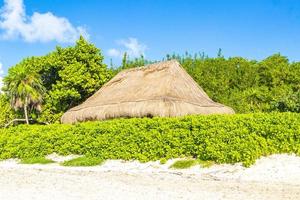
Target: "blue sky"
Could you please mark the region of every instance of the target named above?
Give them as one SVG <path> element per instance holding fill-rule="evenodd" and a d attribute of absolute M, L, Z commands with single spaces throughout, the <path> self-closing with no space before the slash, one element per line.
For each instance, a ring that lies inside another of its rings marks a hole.
<path fill-rule="evenodd" d="M 108 64 L 110 57 L 117 64 L 120 60 L 120 56 L 124 51 L 128 51 L 132 57 L 143 53 L 148 59 L 160 59 L 168 53 L 176 52 L 182 54 L 186 51 L 193 53 L 204 52 L 210 56 L 215 56 L 219 48 L 223 49 L 223 53 L 226 57 L 239 56 L 259 60 L 278 52 L 286 56 L 292 61 L 300 61 L 300 1 L 296 0 L 184 0 L 75 0 L 0 0 L 0 7 L 2 8 L 0 24 L 0 63 L 2 63 L 2 71 L 0 70 L 0 77 L 5 74 L 9 66 L 14 65 L 26 56 L 43 55 L 52 50 L 57 45 L 65 46 L 72 45 L 75 39 L 81 34 L 88 36 L 90 41 L 102 50 Z"/>

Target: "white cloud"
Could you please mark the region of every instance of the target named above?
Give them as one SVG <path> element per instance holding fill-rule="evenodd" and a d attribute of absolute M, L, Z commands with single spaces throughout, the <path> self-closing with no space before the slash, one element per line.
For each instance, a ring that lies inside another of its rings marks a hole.
<path fill-rule="evenodd" d="M 138 39 L 134 38 L 129 38 L 126 40 L 120 40 L 116 41 L 116 44 L 121 47 L 119 49 L 113 48 L 108 50 L 108 55 L 112 57 L 117 57 L 121 58 L 124 54 L 126 52 L 129 57 L 138 57 L 142 55 L 145 56 L 145 51 L 147 50 L 147 46 L 146 45 L 139 42 Z"/>
<path fill-rule="evenodd" d="M 52 12 L 42 13 L 34 12 L 32 16 L 27 16 L 23 0 L 4 0 L 4 5 L 1 9 L 0 14 L 0 27 L 3 31 L 2 38 L 5 39 L 12 39 L 19 38 L 23 39 L 27 42 L 37 42 L 35 41 L 44 42 L 52 41 L 65 42 L 74 42 L 81 35 L 88 37 L 86 30 L 82 27 L 74 27 L 69 21 L 69 20 L 63 17 L 58 17 L 51 13 Z"/>
<path fill-rule="evenodd" d="M 114 49 L 109 49 L 108 51 L 108 55 L 114 57 L 122 57 L 122 52 L 119 50 L 112 48 Z"/>
<path fill-rule="evenodd" d="M 3 84 L 2 82 L 3 80 L 4 71 L 2 67 L 2 63 L 0 61 L 0 94 L 1 92 L 1 91 Z"/>

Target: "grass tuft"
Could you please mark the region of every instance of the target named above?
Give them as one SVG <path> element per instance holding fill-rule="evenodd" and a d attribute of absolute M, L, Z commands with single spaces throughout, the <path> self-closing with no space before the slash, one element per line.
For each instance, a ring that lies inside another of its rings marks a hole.
<path fill-rule="evenodd" d="M 25 158 L 21 159 L 21 164 L 47 164 L 54 163 L 54 161 L 43 157 L 35 157 L 31 158 Z"/>
<path fill-rule="evenodd" d="M 103 163 L 103 159 L 95 157 L 90 157 L 85 156 L 77 158 L 67 161 L 64 162 L 60 165 L 67 166 L 94 166 L 99 165 Z"/>
<path fill-rule="evenodd" d="M 179 160 L 173 163 L 170 167 L 170 168 L 177 169 L 186 169 L 191 167 L 197 164 L 197 161 L 193 159 L 188 159 L 186 160 Z"/>
<path fill-rule="evenodd" d="M 215 164 L 213 161 L 208 161 L 198 160 L 199 165 L 203 168 L 208 168 Z"/>
<path fill-rule="evenodd" d="M 167 160 L 166 158 L 161 158 L 160 160 L 160 164 L 166 164 Z"/>

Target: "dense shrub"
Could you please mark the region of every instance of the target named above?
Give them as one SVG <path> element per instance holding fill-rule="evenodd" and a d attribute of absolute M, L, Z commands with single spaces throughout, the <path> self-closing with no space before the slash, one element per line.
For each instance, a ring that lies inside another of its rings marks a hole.
<path fill-rule="evenodd" d="M 91 122 L 72 125 L 61 125 L 57 124 L 44 126 L 38 125 L 29 126 L 25 125 L 4 129 L 0 129 L 0 159 L 17 158 L 40 157 L 55 152 L 65 155 L 68 154 L 79 154 L 106 159 L 122 159 L 126 160 L 135 159 L 139 160 L 143 162 L 151 160 L 158 160 L 162 158 L 189 157 L 191 156 L 203 160 L 210 160 L 220 163 L 229 163 L 242 162 L 246 165 L 252 164 L 255 160 L 261 156 L 277 153 L 295 153 L 300 155 L 300 114 L 292 113 L 270 113 L 268 114 L 248 114 L 226 115 L 196 116 L 191 116 L 176 118 L 163 118 L 121 119 L 99 122 Z"/>
<path fill-rule="evenodd" d="M 289 62 L 287 58 L 279 54 L 275 54 L 261 61 L 253 61 L 243 58 L 235 57 L 226 59 L 222 57 L 216 58 L 207 58 L 203 59 L 199 58 L 181 58 L 180 61 L 184 67 L 194 79 L 208 94 L 213 100 L 222 103 L 231 107 L 238 113 L 263 112 L 300 112 L 300 63 L 295 63 Z"/>

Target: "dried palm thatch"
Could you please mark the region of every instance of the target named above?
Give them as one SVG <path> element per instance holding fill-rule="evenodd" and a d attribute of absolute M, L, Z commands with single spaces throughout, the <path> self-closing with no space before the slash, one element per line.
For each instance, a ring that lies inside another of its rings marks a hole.
<path fill-rule="evenodd" d="M 191 114 L 213 114 L 217 113 L 221 114 L 225 113 L 230 114 L 234 113 L 233 109 L 212 101 L 208 96 L 181 66 L 176 60 L 157 63 L 142 67 L 125 70 L 117 74 L 112 80 L 107 83 L 97 92 L 80 105 L 71 109 L 64 114 L 61 119 L 62 123 L 73 123 L 94 120 L 101 120 L 122 117 L 136 117 L 163 116 L 167 117 L 176 116 L 181 116 Z"/>

